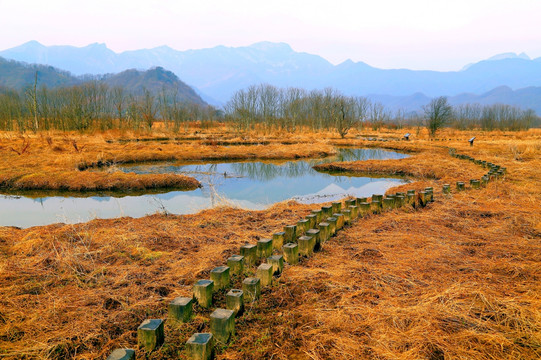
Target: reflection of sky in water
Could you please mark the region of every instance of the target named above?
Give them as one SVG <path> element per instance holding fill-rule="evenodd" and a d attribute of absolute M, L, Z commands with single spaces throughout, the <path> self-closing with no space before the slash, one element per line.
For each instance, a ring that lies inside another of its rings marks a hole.
<path fill-rule="evenodd" d="M 118 198 L 112 196 L 79 198 L 54 196 L 36 199 L 14 196 L 0 196 L 0 225 L 11 225 L 25 227 L 60 222 L 73 222 L 86 221 L 93 218 L 109 218 L 121 216 L 139 217 L 163 210 L 177 214 L 194 213 L 202 209 L 222 204 L 252 209 L 262 209 L 273 203 L 293 198 L 302 203 L 314 203 L 335 200 L 351 195 L 360 197 L 382 192 L 405 181 L 398 179 L 377 179 L 365 177 L 336 176 L 325 173 L 320 173 L 312 169 L 313 165 L 327 161 L 341 161 L 375 159 L 403 158 L 408 155 L 376 149 L 348 149 L 342 150 L 339 157 L 315 160 L 274 163 L 252 162 L 192 164 L 175 165 L 171 164 L 160 164 L 119 167 L 121 171 L 141 173 L 183 173 L 195 177 L 203 184 L 203 188 L 188 192 L 176 191 L 154 195 L 127 196 Z"/>

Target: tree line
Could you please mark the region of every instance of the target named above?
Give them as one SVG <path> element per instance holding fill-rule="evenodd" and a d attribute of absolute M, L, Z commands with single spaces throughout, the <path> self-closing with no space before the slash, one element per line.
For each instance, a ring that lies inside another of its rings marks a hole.
<path fill-rule="evenodd" d="M 82 131 L 94 129 L 104 130 L 109 129 L 151 129 L 155 122 L 159 121 L 163 123 L 165 127 L 177 130 L 184 124 L 191 121 L 202 120 L 210 120 L 220 115 L 214 107 L 183 101 L 177 89 L 164 89 L 156 93 L 145 89 L 139 93 L 129 92 L 122 87 L 111 87 L 99 81 L 88 81 L 84 83 L 70 86 L 50 88 L 43 86 L 37 87 L 37 78 L 33 85 L 21 91 L 0 86 L 0 130 L 36 131 L 43 130 Z"/>
<path fill-rule="evenodd" d="M 0 86 L 0 130 L 34 131 L 45 130 L 82 131 L 96 129 L 102 130 L 113 129 L 151 129 L 156 122 L 161 122 L 165 127 L 178 131 L 182 125 L 192 121 L 224 120 L 240 131 L 256 128 L 283 130 L 291 132 L 304 128 L 336 131 L 342 138 L 353 128 L 369 128 L 376 130 L 384 126 L 396 128 L 407 126 L 426 126 L 433 136 L 440 127 L 448 126 L 460 129 L 507 130 L 521 130 L 540 125 L 540 120 L 533 110 L 524 110 L 514 106 L 499 104 L 490 105 L 468 104 L 451 106 L 445 96 L 434 99 L 419 112 L 392 111 L 382 104 L 361 96 L 347 96 L 332 88 L 308 91 L 300 88 L 279 88 L 265 83 L 237 91 L 226 104 L 223 112 L 211 106 L 183 101 L 177 89 L 164 89 L 155 93 L 147 90 L 133 94 L 120 86 L 111 87 L 100 81 L 92 80 L 76 85 L 51 88 L 44 86 L 37 87 L 37 78 L 33 85 L 21 91 Z"/>
<path fill-rule="evenodd" d="M 400 109 L 393 112 L 380 103 L 372 101 L 365 97 L 347 96 L 332 88 L 309 91 L 298 88 L 278 88 L 272 85 L 262 84 L 237 91 L 225 106 L 225 118 L 242 130 L 258 126 L 293 131 L 300 127 L 306 127 L 316 130 L 335 130 L 343 138 L 352 127 L 369 127 L 376 130 L 383 126 L 399 128 L 406 126 L 426 126 L 432 136 L 436 131 L 445 126 L 466 129 L 478 128 L 485 130 L 523 130 L 540 124 L 539 119 L 533 110 L 523 110 L 515 106 L 499 104 L 490 105 L 470 104 L 451 106 L 446 97 L 435 98 L 419 112 L 408 112 Z"/>

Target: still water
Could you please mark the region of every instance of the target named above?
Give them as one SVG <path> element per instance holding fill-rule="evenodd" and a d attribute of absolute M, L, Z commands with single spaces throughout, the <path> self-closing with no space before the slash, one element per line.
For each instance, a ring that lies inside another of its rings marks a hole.
<path fill-rule="evenodd" d="M 165 211 L 176 214 L 194 213 L 206 208 L 221 205 L 236 206 L 249 209 L 263 209 L 277 202 L 289 199 L 294 199 L 302 203 L 315 203 L 336 200 L 350 195 L 359 197 L 384 192 L 389 188 L 404 183 L 405 179 L 343 176 L 315 171 L 312 166 L 325 162 L 377 159 L 398 159 L 407 157 L 407 155 L 380 149 L 339 149 L 339 156 L 322 159 L 274 162 L 264 162 L 258 161 L 248 162 L 164 163 L 117 167 L 119 171 L 141 173 L 181 173 L 197 178 L 204 187 L 193 191 L 175 191 L 159 194 L 142 194 L 132 195 L 125 193 L 112 196 L 102 196 L 91 194 L 87 197 L 60 196 L 56 194 L 44 192 L 42 197 L 33 198 L 24 196 L 0 195 L 0 226 L 13 226 L 26 227 L 49 224 L 58 222 L 71 223 L 87 221 L 94 218 L 112 218 L 122 216 L 140 217 L 152 213 Z"/>

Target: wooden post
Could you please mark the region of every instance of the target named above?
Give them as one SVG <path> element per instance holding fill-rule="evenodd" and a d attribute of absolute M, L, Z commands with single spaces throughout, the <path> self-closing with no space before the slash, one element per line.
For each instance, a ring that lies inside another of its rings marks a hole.
<path fill-rule="evenodd" d="M 316 221 L 316 223 L 322 222 L 321 221 L 323 213 L 321 209 L 317 209 L 319 210 L 312 210 L 311 213 L 316 215 L 317 216 Z"/>
<path fill-rule="evenodd" d="M 299 254 L 298 245 L 295 243 L 287 243 L 282 247 L 285 261 L 290 264 L 293 265 L 297 264 L 299 260 Z"/>
<path fill-rule="evenodd" d="M 210 275 L 211 280 L 214 282 L 214 291 L 226 288 L 230 283 L 230 268 L 227 266 L 220 266 L 211 270 Z"/>
<path fill-rule="evenodd" d="M 301 236 L 307 230 L 308 230 L 309 221 L 305 219 L 302 219 L 297 222 L 297 231 L 296 233 L 297 237 Z"/>
<path fill-rule="evenodd" d="M 135 360 L 135 350 L 131 349 L 115 349 L 107 358 L 106 360 Z"/>
<path fill-rule="evenodd" d="M 317 215 L 313 214 L 312 214 L 306 216 L 306 220 L 308 220 L 308 223 L 306 231 L 315 227 L 317 218 Z"/>
<path fill-rule="evenodd" d="M 256 273 L 256 277 L 260 279 L 260 283 L 262 287 L 268 286 L 272 284 L 273 276 L 273 265 L 265 263 L 263 263 L 257 268 Z"/>
<path fill-rule="evenodd" d="M 358 206 L 354 205 L 353 206 L 349 206 L 349 210 L 351 211 L 351 220 L 353 221 L 357 219 L 359 215 L 359 210 Z"/>
<path fill-rule="evenodd" d="M 231 289 L 226 295 L 226 308 L 233 311 L 236 317 L 242 315 L 244 308 L 244 294 L 242 290 L 236 289 Z"/>
<path fill-rule="evenodd" d="M 286 232 L 279 232 L 273 234 L 273 249 L 280 250 L 284 243 L 285 233 Z"/>
<path fill-rule="evenodd" d="M 332 205 L 332 213 L 340 213 L 341 211 L 342 206 L 341 202 L 333 202 Z"/>
<path fill-rule="evenodd" d="M 322 209 L 323 215 L 323 219 L 327 219 L 326 218 L 331 216 L 332 214 L 332 206 L 323 206 Z"/>
<path fill-rule="evenodd" d="M 230 269 L 230 274 L 235 275 L 239 275 L 243 273 L 244 269 L 244 256 L 238 255 L 233 255 L 227 259 L 227 265 Z"/>
<path fill-rule="evenodd" d="M 335 217 L 328 217 L 326 220 L 327 223 L 329 223 L 330 227 L 329 226 L 330 232 L 330 236 L 334 236 L 337 230 L 337 218 Z"/>
<path fill-rule="evenodd" d="M 318 224 L 318 226 L 320 231 L 320 235 L 321 245 L 325 243 L 330 237 L 330 224 L 327 222 L 322 222 Z"/>
<path fill-rule="evenodd" d="M 307 236 L 302 236 L 298 238 L 298 241 L 299 255 L 308 257 L 313 255 L 314 247 L 314 242 L 313 237 Z"/>
<path fill-rule="evenodd" d="M 405 196 L 403 195 L 397 195 L 395 198 L 395 207 L 398 208 L 403 207 L 405 204 Z"/>
<path fill-rule="evenodd" d="M 381 213 L 382 205 L 379 200 L 372 200 L 370 204 L 370 208 L 372 212 L 372 213 L 377 214 Z"/>
<path fill-rule="evenodd" d="M 366 216 L 372 212 L 371 208 L 371 204 L 367 202 L 361 202 L 363 203 L 359 203 L 359 214 L 361 217 L 365 217 Z"/>
<path fill-rule="evenodd" d="M 273 255 L 267 258 L 267 262 L 273 266 L 273 274 L 278 275 L 282 273 L 284 266 L 284 257 L 281 255 Z"/>
<path fill-rule="evenodd" d="M 260 295 L 261 289 L 260 279 L 256 277 L 249 277 L 243 280 L 243 290 L 245 301 L 254 301 L 258 299 Z"/>
<path fill-rule="evenodd" d="M 426 191 L 420 191 L 418 194 L 418 202 L 420 207 L 425 207 L 428 202 L 427 195 Z"/>
<path fill-rule="evenodd" d="M 297 226 L 295 225 L 289 225 L 284 227 L 285 236 L 284 237 L 284 242 L 288 243 L 291 242 L 295 242 L 297 237 L 296 235 L 297 229 L 296 231 Z"/>
<path fill-rule="evenodd" d="M 340 230 L 344 227 L 345 223 L 345 219 L 343 214 L 341 213 L 334 213 L 332 217 L 336 218 L 337 220 L 336 227 L 336 231 Z"/>
<path fill-rule="evenodd" d="M 394 198 L 391 198 L 387 197 L 383 199 L 382 207 L 383 208 L 381 209 L 385 211 L 390 210 L 394 208 Z"/>
<path fill-rule="evenodd" d="M 143 321 L 140 325 L 137 330 L 137 335 L 139 348 L 141 348 L 147 351 L 152 351 L 159 347 L 163 344 L 164 340 L 164 332 L 163 321 L 160 319 L 148 319 Z"/>
<path fill-rule="evenodd" d="M 321 238 L 321 231 L 318 229 L 311 229 L 306 232 L 306 235 L 312 237 L 314 240 L 314 251 L 319 251 L 321 248 L 322 239 Z"/>
<path fill-rule="evenodd" d="M 214 341 L 212 333 L 195 333 L 190 337 L 186 343 L 186 348 L 187 358 L 191 360 L 210 360 L 214 359 Z"/>
<path fill-rule="evenodd" d="M 204 308 L 209 308 L 212 304 L 212 296 L 214 289 L 214 282 L 211 280 L 199 280 L 195 283 L 193 291 L 194 296 L 200 306 Z"/>
<path fill-rule="evenodd" d="M 193 298 L 185 297 L 176 297 L 173 301 L 169 303 L 168 310 L 168 320 L 176 324 L 181 323 L 186 323 L 190 321 L 192 317 L 193 311 Z"/>
<path fill-rule="evenodd" d="M 258 258 L 265 258 L 271 255 L 273 247 L 273 243 L 272 239 L 259 239 L 257 243 L 257 254 Z"/>
<path fill-rule="evenodd" d="M 244 260 L 245 264 L 249 267 L 255 265 L 255 264 L 257 260 L 257 249 L 256 245 L 250 244 L 246 244 L 240 247 L 240 253 L 243 257 L 244 255 Z"/>
<path fill-rule="evenodd" d="M 227 309 L 216 309 L 211 313 L 210 318 L 210 328 L 211 332 L 216 340 L 222 344 L 226 344 L 229 342 L 230 338 L 235 332 L 235 316 L 234 311 Z"/>

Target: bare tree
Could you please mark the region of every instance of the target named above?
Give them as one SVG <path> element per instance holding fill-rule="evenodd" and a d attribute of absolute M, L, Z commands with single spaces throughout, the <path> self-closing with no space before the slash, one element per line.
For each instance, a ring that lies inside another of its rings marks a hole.
<path fill-rule="evenodd" d="M 423 107 L 424 115 L 427 129 L 429 130 L 430 136 L 434 136 L 438 130 L 446 124 L 451 120 L 453 111 L 452 108 L 448 103 L 447 97 L 442 96 L 434 99 L 428 104 Z"/>

